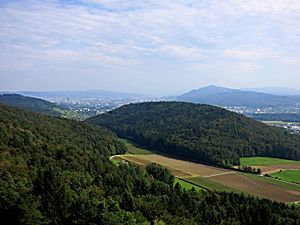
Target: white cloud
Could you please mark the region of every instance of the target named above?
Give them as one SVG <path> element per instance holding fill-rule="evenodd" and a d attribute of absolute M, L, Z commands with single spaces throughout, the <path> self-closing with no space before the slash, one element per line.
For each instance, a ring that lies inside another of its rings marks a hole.
<path fill-rule="evenodd" d="M 236 58 L 247 59 L 260 59 L 264 57 L 266 55 L 263 52 L 259 51 L 255 51 L 234 49 L 227 49 L 229 50 L 225 50 L 223 54 L 225 56 Z"/>
<path fill-rule="evenodd" d="M 242 0 L 233 0 L 232 3 L 233 5 L 242 10 L 250 12 L 257 12 L 262 13 L 269 12 L 282 13 L 299 12 L 300 10 L 300 2 L 297 0 L 252 0 L 248 1 Z"/>
<path fill-rule="evenodd" d="M 300 46 L 300 0 L 253 0 L 249 1 L 235 0 L 207 0 L 201 1 L 191 0 L 165 1 L 135 0 L 91 0 L 71 1 L 63 4 L 58 0 L 40 0 L 17 1 L 12 0 L 0 6 L 0 59 L 1 63 L 0 72 L 6 62 L 9 67 L 31 68 L 37 65 L 44 66 L 57 64 L 69 66 L 82 64 L 97 68 L 109 65 L 116 68 L 124 66 L 140 71 L 144 71 L 146 67 L 158 67 L 164 64 L 164 68 L 175 65 L 182 68 L 187 68 L 194 65 L 202 65 L 198 68 L 211 68 L 229 63 L 228 71 L 238 68 L 242 70 L 253 71 L 259 61 L 268 60 L 287 62 L 294 58 L 299 58 Z"/>

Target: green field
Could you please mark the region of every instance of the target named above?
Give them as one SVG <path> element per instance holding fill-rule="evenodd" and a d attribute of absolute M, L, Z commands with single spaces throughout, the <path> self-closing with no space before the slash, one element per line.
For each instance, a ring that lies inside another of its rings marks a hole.
<path fill-rule="evenodd" d="M 111 159 L 111 162 L 115 165 L 119 165 L 120 163 L 120 161 L 118 160 Z"/>
<path fill-rule="evenodd" d="M 275 177 L 282 179 L 280 180 L 286 181 L 300 183 L 300 170 L 286 170 L 288 171 L 284 171 L 270 174 L 272 177 L 277 178 Z"/>
<path fill-rule="evenodd" d="M 128 153 L 130 154 L 139 155 L 154 154 L 154 153 L 148 150 L 137 145 L 130 141 L 125 139 L 121 139 L 125 144 L 128 150 L 127 155 Z"/>
<path fill-rule="evenodd" d="M 300 191 L 300 185 L 289 183 L 282 182 L 282 181 L 271 178 L 268 178 L 264 176 L 261 176 L 253 174 L 248 173 L 244 173 L 243 175 L 252 177 L 253 178 L 263 180 L 264 182 L 280 186 L 287 188 L 291 190 L 293 190 Z"/>
<path fill-rule="evenodd" d="M 77 112 L 74 110 L 63 109 L 55 108 L 55 112 L 56 111 L 60 113 L 61 113 L 62 117 L 70 119 L 73 119 L 81 121 L 87 119 L 87 116 L 82 113 L 78 112 Z"/>
<path fill-rule="evenodd" d="M 283 159 L 278 158 L 264 157 L 243 157 L 245 158 L 240 158 L 241 166 L 266 166 L 280 164 L 300 164 L 300 161 L 296 161 Z"/>
<path fill-rule="evenodd" d="M 187 190 L 189 190 L 193 188 L 197 191 L 203 190 L 202 188 L 196 185 L 194 185 L 181 179 L 177 178 L 175 178 L 174 186 L 177 182 L 178 183 L 182 186 L 181 187 Z"/>
<path fill-rule="evenodd" d="M 232 192 L 241 193 L 241 191 L 235 189 L 221 184 L 210 180 L 205 178 L 199 177 L 190 177 L 188 178 L 184 178 L 184 180 L 185 180 L 200 186 L 204 188 L 205 189 L 213 190 L 218 191 Z"/>

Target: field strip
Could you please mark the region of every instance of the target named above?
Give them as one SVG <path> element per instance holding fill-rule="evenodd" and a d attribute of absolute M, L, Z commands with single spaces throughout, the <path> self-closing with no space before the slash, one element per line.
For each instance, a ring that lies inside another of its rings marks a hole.
<path fill-rule="evenodd" d="M 198 187 L 204 190 L 207 190 L 208 192 L 209 189 L 203 186 L 198 184 L 185 179 L 177 177 L 177 179 L 181 180 L 182 181 L 186 182 L 190 184 Z"/>
<path fill-rule="evenodd" d="M 277 182 L 281 182 L 294 185 L 300 185 L 300 184 L 296 183 L 295 183 L 288 181 L 277 179 L 273 177 L 265 177 L 264 175 L 264 178 L 279 181 Z"/>
<path fill-rule="evenodd" d="M 232 171 L 230 172 L 225 172 L 217 174 L 210 175 L 204 176 L 202 177 L 205 178 L 206 178 L 218 176 L 229 174 L 233 174 L 238 172 L 236 171 Z"/>
<path fill-rule="evenodd" d="M 294 202 L 300 200 L 300 191 L 290 189 L 286 187 L 267 182 L 263 180 L 240 173 L 233 174 L 229 174 L 222 176 L 218 176 L 207 178 L 205 178 L 223 185 L 231 187 L 235 189 L 262 197 L 267 198 L 278 201 L 285 202 Z"/>
<path fill-rule="evenodd" d="M 265 177 L 264 175 L 264 178 L 279 181 L 277 182 L 281 182 L 289 184 L 296 185 L 300 186 L 300 184 L 298 183 L 293 182 L 280 179 L 276 179 L 275 177 Z"/>
<path fill-rule="evenodd" d="M 253 195 L 283 202 L 294 202 L 300 200 L 300 192 L 298 189 L 299 185 L 293 185 L 294 188 L 287 187 L 282 185 L 292 185 L 291 183 L 285 182 L 280 182 L 282 186 L 278 184 L 276 179 L 277 184 L 269 183 L 274 179 L 258 179 L 259 176 L 251 177 L 239 172 L 217 167 L 210 166 L 198 163 L 177 159 L 155 154 L 149 154 L 145 155 L 117 155 L 110 157 L 110 159 L 129 162 L 145 168 L 151 162 L 160 164 L 170 170 L 170 171 L 175 177 L 180 178 L 186 181 L 186 180 L 210 190 L 244 192 Z"/>
<path fill-rule="evenodd" d="M 219 174 L 223 173 L 232 172 L 232 171 L 227 169 L 211 166 L 201 164 L 178 159 L 176 159 L 160 155 L 155 154 L 151 155 L 147 154 L 149 155 L 117 155 L 113 157 L 110 157 L 110 159 L 118 160 L 122 161 L 123 160 L 138 164 L 139 165 L 143 165 L 144 167 L 148 164 L 152 162 L 157 163 L 167 168 L 177 177 L 181 177 L 202 176 L 207 176 Z"/>

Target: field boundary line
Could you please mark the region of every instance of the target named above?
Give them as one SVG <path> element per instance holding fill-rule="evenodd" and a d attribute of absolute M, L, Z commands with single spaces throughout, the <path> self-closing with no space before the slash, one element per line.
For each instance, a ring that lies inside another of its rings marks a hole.
<path fill-rule="evenodd" d="M 266 177 L 262 175 L 263 177 L 267 179 L 274 180 L 285 183 L 294 185 L 298 185 L 299 187 L 300 184 L 299 183 L 295 183 L 288 181 L 277 179 L 274 177 Z"/>
<path fill-rule="evenodd" d="M 208 178 L 218 176 L 229 174 L 233 174 L 238 172 L 236 171 L 231 171 L 229 172 L 225 172 L 217 174 L 210 175 L 204 176 L 202 177 L 204 178 Z"/>

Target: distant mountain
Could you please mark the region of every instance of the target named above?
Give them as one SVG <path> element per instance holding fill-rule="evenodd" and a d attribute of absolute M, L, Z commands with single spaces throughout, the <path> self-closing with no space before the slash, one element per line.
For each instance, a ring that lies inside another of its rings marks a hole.
<path fill-rule="evenodd" d="M 200 96 L 206 96 L 223 93 L 232 93 L 239 92 L 239 90 L 216 86 L 214 85 L 209 85 L 211 86 L 206 86 L 201 88 L 192 90 L 187 93 L 182 95 L 182 97 L 196 98 Z"/>
<path fill-rule="evenodd" d="M 118 99 L 120 98 L 125 99 L 144 98 L 148 96 L 132 93 L 126 93 L 110 91 L 102 90 L 91 90 L 83 91 L 85 90 L 82 91 L 20 91 L 16 93 L 21 94 L 23 94 L 22 95 L 35 97 L 44 98 L 53 98 L 57 97 L 70 98 L 103 98 Z"/>
<path fill-rule="evenodd" d="M 57 105 L 48 101 L 36 98 L 24 96 L 17 94 L 2 94 L 4 95 L 0 95 L 0 103 L 6 104 L 7 105 L 25 109 L 27 109 L 33 112 L 41 113 L 54 116 L 58 116 L 62 115 L 56 110 L 58 109 L 62 109 Z"/>
<path fill-rule="evenodd" d="M 123 106 L 110 112 L 89 118 L 87 122 L 100 125 L 108 128 L 116 132 L 119 136 L 131 139 L 140 144 L 154 149 L 160 152 L 184 157 L 189 159 L 217 165 L 234 165 L 239 164 L 239 157 L 250 156 L 266 156 L 300 160 L 300 136 L 292 135 L 283 129 L 272 127 L 256 121 L 239 114 L 228 111 L 219 107 L 181 102 L 150 102 L 146 103 L 132 104 Z"/>
<path fill-rule="evenodd" d="M 194 90 L 193 90 L 182 95 L 177 97 L 176 100 L 197 103 L 210 104 L 222 106 L 234 106 L 257 107 L 267 107 L 290 106 L 300 105 L 300 96 L 281 96 L 255 92 L 253 91 L 245 91 L 237 89 L 231 89 L 222 87 L 214 86 L 208 86 Z"/>
<path fill-rule="evenodd" d="M 263 88 L 244 88 L 240 90 L 248 91 L 252 91 L 261 93 L 265 93 L 269 94 L 278 95 L 288 96 L 293 95 L 299 95 L 300 97 L 300 90 L 290 88 L 274 87 L 267 87 Z"/>

